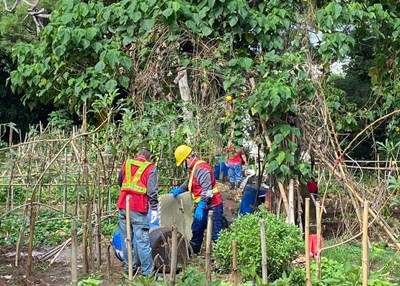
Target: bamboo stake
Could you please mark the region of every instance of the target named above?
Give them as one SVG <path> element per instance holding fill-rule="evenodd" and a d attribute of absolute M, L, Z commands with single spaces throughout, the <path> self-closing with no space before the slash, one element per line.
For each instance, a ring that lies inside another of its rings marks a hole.
<path fill-rule="evenodd" d="M 305 252 L 306 266 L 305 264 L 306 270 L 306 284 L 307 286 L 311 286 L 311 279 L 310 260 L 310 246 L 309 242 L 310 228 L 310 198 L 306 198 L 305 201 Z"/>
<path fill-rule="evenodd" d="M 302 202 L 302 197 L 301 197 L 299 189 L 297 188 L 296 192 L 297 196 L 297 217 L 299 225 L 300 232 L 300 236 L 302 236 L 304 233 L 304 226 L 302 220 L 302 206 L 301 208 Z"/>
<path fill-rule="evenodd" d="M 10 152 L 11 156 L 11 164 L 9 180 L 8 187 L 8 191 L 6 203 L 6 207 L 8 211 L 12 209 L 13 207 L 13 187 L 14 185 L 12 183 L 14 176 L 14 168 L 16 163 L 16 159 L 13 159 L 13 153 L 12 151 Z"/>
<path fill-rule="evenodd" d="M 232 271 L 233 281 L 233 285 L 236 286 L 238 285 L 238 273 L 237 256 L 237 242 L 238 241 L 234 240 L 232 242 L 232 265 L 233 267 Z"/>
<path fill-rule="evenodd" d="M 63 211 L 65 217 L 67 210 L 67 178 L 68 174 L 67 161 L 67 150 L 65 147 L 64 152 L 64 179 L 63 196 Z"/>
<path fill-rule="evenodd" d="M 34 203 L 34 201 L 35 197 L 33 193 L 33 200 L 31 197 L 30 206 L 30 230 L 29 237 L 28 252 L 26 268 L 26 275 L 27 277 L 31 275 L 32 271 L 32 263 L 33 257 L 32 259 L 33 244 L 34 232 L 35 228 L 36 212 L 36 207 Z"/>
<path fill-rule="evenodd" d="M 317 270 L 316 273 L 318 282 L 321 278 L 321 215 L 322 217 L 320 203 L 319 201 L 316 201 L 316 205 L 315 203 L 316 209 L 316 217 L 317 237 L 317 260 L 316 258 L 317 266 Z"/>
<path fill-rule="evenodd" d="M 174 224 L 171 229 L 172 229 L 171 248 L 170 268 L 170 285 L 173 286 L 175 285 L 175 281 L 177 265 L 177 228 Z"/>
<path fill-rule="evenodd" d="M 288 222 L 290 224 L 295 224 L 294 206 L 294 181 L 295 180 L 291 179 L 289 181 L 289 200 L 288 204 L 289 204 Z"/>
<path fill-rule="evenodd" d="M 86 188 L 85 197 L 85 202 L 86 206 L 84 214 L 82 232 L 83 230 L 82 239 L 82 251 L 83 269 L 85 273 L 89 273 L 90 267 L 93 267 L 92 263 L 89 263 L 89 258 L 92 258 L 92 255 L 88 256 L 88 246 L 91 246 L 91 239 L 92 233 L 90 232 L 91 228 L 91 224 L 88 223 L 91 210 L 91 203 L 89 185 L 89 174 L 87 156 L 87 145 L 88 137 L 86 133 L 87 126 L 86 115 L 87 108 L 86 103 L 84 103 L 82 113 L 83 114 L 82 131 L 86 135 L 83 135 L 82 157 L 81 159 L 83 163 L 83 176 L 84 184 Z M 90 259 L 90 262 L 92 262 L 92 259 Z M 89 237 L 90 243 L 88 240 Z M 92 254 L 92 252 L 89 253 Z"/>
<path fill-rule="evenodd" d="M 127 235 L 126 240 L 128 252 L 128 268 L 129 266 L 128 273 L 128 279 L 131 280 L 132 280 L 133 276 L 133 266 L 132 247 L 132 239 L 131 235 L 132 235 L 131 231 L 130 212 L 130 205 L 131 195 L 128 195 L 126 199 L 126 227 Z"/>
<path fill-rule="evenodd" d="M 108 279 L 110 279 L 111 269 L 111 256 L 110 251 L 111 245 L 110 243 L 107 247 L 107 251 L 106 255 L 107 261 L 107 275 Z"/>
<path fill-rule="evenodd" d="M 96 224 L 95 231 L 95 244 L 97 257 L 96 260 L 96 269 L 100 271 L 101 261 L 101 226 L 101 216 L 100 211 L 97 205 L 93 206 L 95 207 L 94 211 L 95 211 Z"/>
<path fill-rule="evenodd" d="M 20 254 L 23 242 L 25 236 L 24 234 L 26 226 L 27 220 L 28 222 L 28 217 L 27 217 L 29 205 L 27 202 L 28 200 L 28 196 L 26 192 L 25 205 L 25 206 L 23 214 L 23 222 L 20 229 L 19 236 L 16 248 L 15 265 L 15 266 L 19 266 L 19 262 Z"/>
<path fill-rule="evenodd" d="M 362 247 L 362 259 L 363 279 L 363 286 L 368 286 L 369 266 L 369 262 L 368 251 L 369 253 L 368 244 L 368 217 L 369 203 L 368 201 L 364 201 L 363 220 L 363 226 Z"/>
<path fill-rule="evenodd" d="M 213 217 L 213 212 L 211 209 L 208 213 L 207 227 L 206 242 L 206 259 L 205 263 L 206 273 L 206 284 L 207 286 L 211 284 L 211 262 L 212 242 L 212 237 Z"/>
<path fill-rule="evenodd" d="M 260 224 L 261 240 L 262 268 L 262 278 L 263 284 L 267 284 L 268 282 L 267 260 L 266 238 L 265 228 L 265 224 L 264 219 L 260 219 L 259 224 Z"/>
<path fill-rule="evenodd" d="M 77 265 L 77 223 L 75 219 L 73 219 L 72 222 L 71 241 L 71 282 L 72 286 L 77 286 L 78 284 Z"/>

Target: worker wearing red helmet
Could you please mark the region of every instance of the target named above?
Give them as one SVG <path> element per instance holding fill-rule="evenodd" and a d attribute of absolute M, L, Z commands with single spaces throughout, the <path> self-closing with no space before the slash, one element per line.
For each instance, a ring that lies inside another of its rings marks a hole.
<path fill-rule="evenodd" d="M 183 164 L 184 168 L 190 169 L 190 174 L 183 184 L 171 191 L 172 195 L 176 196 L 188 190 L 192 195 L 195 209 L 194 214 L 194 219 L 192 225 L 192 237 L 190 243 L 194 253 L 196 254 L 200 252 L 204 234 L 207 227 L 208 215 L 209 210 L 213 210 L 213 219 L 212 238 L 214 242 L 217 241 L 220 232 L 222 228 L 223 214 L 223 202 L 217 187 L 212 167 L 207 163 L 197 158 L 191 147 L 183 144 L 176 148 L 175 153 L 174 153 L 177 165 L 178 166 Z"/>

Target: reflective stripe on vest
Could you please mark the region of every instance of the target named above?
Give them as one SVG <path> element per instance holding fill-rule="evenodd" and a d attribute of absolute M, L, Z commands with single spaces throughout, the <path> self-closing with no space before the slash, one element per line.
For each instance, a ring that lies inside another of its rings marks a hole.
<path fill-rule="evenodd" d="M 201 200 L 201 196 L 200 196 L 196 198 L 193 193 L 192 190 L 193 181 L 195 170 L 198 165 L 202 163 L 205 163 L 205 161 L 198 160 L 195 164 L 193 168 L 189 179 L 188 188 L 189 191 L 192 195 L 192 197 L 195 203 L 197 203 Z M 212 190 L 212 193 L 215 194 L 219 193 L 217 186 L 216 184 L 215 186 Z"/>
<path fill-rule="evenodd" d="M 147 188 L 138 186 L 138 183 L 141 177 L 141 176 L 146 169 L 151 163 L 146 161 L 144 162 L 139 161 L 131 159 L 128 159 L 126 163 L 125 176 L 125 183 L 122 184 L 121 188 L 130 190 L 145 194 L 146 194 L 147 190 Z M 131 165 L 137 166 L 138 168 L 132 180 L 131 167 Z"/>

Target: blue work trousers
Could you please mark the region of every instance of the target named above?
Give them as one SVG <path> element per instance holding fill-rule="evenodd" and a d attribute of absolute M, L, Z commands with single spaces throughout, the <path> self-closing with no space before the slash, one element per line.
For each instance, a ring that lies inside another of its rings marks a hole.
<path fill-rule="evenodd" d="M 207 228 L 208 217 L 209 209 L 203 210 L 203 217 L 201 221 L 194 219 L 192 225 L 192 233 L 191 244 L 193 244 L 201 246 L 202 242 L 203 242 L 204 232 Z M 222 228 L 223 222 L 223 203 L 211 209 L 214 211 L 213 214 L 212 240 L 215 242 L 218 240 L 219 234 Z"/>
<path fill-rule="evenodd" d="M 134 239 L 132 256 L 133 258 L 133 270 L 136 271 L 138 258 L 141 265 L 142 271 L 142 275 L 147 276 L 153 271 L 154 267 L 154 262 L 152 256 L 152 250 L 150 246 L 149 235 L 149 225 L 147 215 L 139 212 L 131 211 L 130 210 L 131 233 L 132 242 Z M 118 231 L 121 237 L 123 247 L 122 248 L 125 268 L 128 272 L 129 267 L 128 260 L 128 250 L 126 240 L 127 235 L 126 220 L 126 210 L 119 209 L 118 216 Z"/>
<path fill-rule="evenodd" d="M 229 175 L 229 180 L 231 183 L 238 182 L 240 183 L 242 180 L 242 164 L 231 164 L 230 162 L 229 167 L 228 173 Z"/>

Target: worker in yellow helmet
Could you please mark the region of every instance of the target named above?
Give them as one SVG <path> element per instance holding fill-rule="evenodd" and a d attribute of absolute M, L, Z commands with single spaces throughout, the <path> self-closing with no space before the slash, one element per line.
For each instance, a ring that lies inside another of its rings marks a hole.
<path fill-rule="evenodd" d="M 213 223 L 212 238 L 214 242 L 218 239 L 219 233 L 222 228 L 223 216 L 223 202 L 218 190 L 212 167 L 207 163 L 197 158 L 191 147 L 185 145 L 181 145 L 175 149 L 175 157 L 177 166 L 183 165 L 185 168 L 190 169 L 190 173 L 189 178 L 185 180 L 185 182 L 175 189 L 171 190 L 171 194 L 175 197 L 184 192 L 188 191 L 191 193 L 194 203 L 195 210 L 194 213 L 194 218 L 192 226 L 192 237 L 190 243 L 194 253 L 196 254 L 200 252 L 204 234 L 207 227 L 208 214 L 209 210 L 214 210 Z"/>

